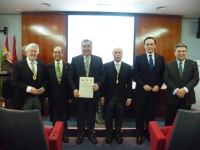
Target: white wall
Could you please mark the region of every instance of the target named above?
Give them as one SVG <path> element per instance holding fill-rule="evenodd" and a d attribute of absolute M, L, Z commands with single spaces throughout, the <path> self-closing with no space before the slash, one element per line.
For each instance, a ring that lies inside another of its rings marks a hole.
<path fill-rule="evenodd" d="M 198 40 L 196 37 L 197 32 L 198 28 L 198 19 L 183 19 L 182 22 L 182 29 L 181 42 L 187 45 L 188 46 L 188 50 L 187 57 L 189 59 L 195 60 L 198 60 L 199 70 L 200 72 L 200 37 Z M 200 110 L 200 83 L 195 87 L 195 91 L 197 102 L 196 104 L 192 105 L 192 108 Z"/>
<path fill-rule="evenodd" d="M 14 34 L 16 38 L 16 46 L 17 56 L 18 60 L 20 60 L 22 56 L 22 52 L 21 50 L 22 44 L 22 28 L 21 19 L 21 15 L 0 15 L 0 30 L 3 30 L 4 27 L 8 27 L 8 37 L 9 47 L 9 51 L 12 52 L 13 44 L 13 38 Z M 0 32 L 0 49 L 2 52 L 2 53 L 4 52 L 5 38 L 6 37 L 3 32 Z"/>

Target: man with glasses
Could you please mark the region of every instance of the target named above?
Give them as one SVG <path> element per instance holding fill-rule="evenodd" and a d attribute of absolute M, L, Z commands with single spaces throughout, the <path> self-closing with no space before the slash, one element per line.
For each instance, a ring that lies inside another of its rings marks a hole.
<path fill-rule="evenodd" d="M 133 78 L 136 83 L 135 91 L 136 101 L 136 130 L 137 134 L 136 143 L 140 145 L 141 144 L 143 143 L 143 136 L 144 136 L 150 140 L 149 135 L 148 129 L 148 125 L 149 121 L 155 120 L 155 111 L 159 95 L 159 92 L 161 87 L 163 83 L 163 77 L 165 64 L 164 57 L 155 53 L 154 50 L 156 46 L 156 40 L 152 37 L 147 37 L 144 41 L 144 47 L 146 51 L 146 52 L 142 54 L 135 57 L 134 65 L 133 70 Z M 145 131 L 144 128 L 144 123 L 145 125 Z"/>
<path fill-rule="evenodd" d="M 87 129 L 87 133 L 88 137 L 93 144 L 97 144 L 97 140 L 94 135 L 95 118 L 96 112 L 98 108 L 99 99 L 99 95 L 98 94 L 100 89 L 104 83 L 105 77 L 104 69 L 102 61 L 103 60 L 99 57 L 91 54 L 92 52 L 92 43 L 89 39 L 84 39 L 81 43 L 81 45 L 82 55 L 77 56 L 72 58 L 72 60 L 68 73 L 68 79 L 69 85 L 71 89 L 73 92 L 74 97 L 75 97 L 73 101 L 77 107 L 77 121 L 78 133 L 78 137 L 76 141 L 77 144 L 81 144 L 83 141 L 85 134 L 85 119 L 86 117 Z M 91 87 L 93 91 L 93 98 L 80 98 L 79 88 L 79 83 L 80 77 L 93 77 L 94 79 L 94 83 L 92 87 Z"/>
<path fill-rule="evenodd" d="M 37 61 L 36 60 L 37 56 L 39 53 L 39 47 L 38 45 L 34 43 L 30 43 L 27 47 L 26 49 L 27 53 L 27 58 L 16 62 L 13 67 L 13 71 L 11 75 L 11 85 L 15 88 L 14 97 L 14 107 L 15 109 L 24 110 L 28 110 L 37 109 L 41 111 L 42 112 L 44 98 L 44 94 L 46 86 L 46 68 L 44 63 Z"/>

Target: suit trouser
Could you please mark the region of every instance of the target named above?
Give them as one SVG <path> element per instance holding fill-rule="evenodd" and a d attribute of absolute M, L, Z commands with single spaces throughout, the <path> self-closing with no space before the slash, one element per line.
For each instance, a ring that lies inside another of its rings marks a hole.
<path fill-rule="evenodd" d="M 145 95 L 136 95 L 136 131 L 139 136 L 149 136 L 148 127 L 149 120 L 150 121 L 154 121 L 155 119 L 155 111 L 157 103 L 157 97 L 158 96 L 154 97 L 152 95 L 150 91 L 148 94 L 144 96 Z M 144 127 L 145 125 L 145 129 L 144 131 Z"/>
<path fill-rule="evenodd" d="M 85 117 L 86 119 L 87 127 L 87 131 L 88 137 L 92 137 L 94 133 L 95 120 L 96 110 L 94 106 L 93 99 L 89 99 L 89 98 L 87 99 L 83 98 L 78 100 L 77 117 L 78 136 L 82 137 L 85 136 Z"/>
<path fill-rule="evenodd" d="M 114 119 L 115 134 L 116 138 L 120 138 L 121 136 L 121 129 L 123 122 L 124 114 L 124 110 L 123 106 L 120 101 L 115 95 L 110 101 L 106 107 L 105 116 L 106 135 L 107 134 L 106 136 L 110 138 L 113 136 L 113 117 Z"/>
<path fill-rule="evenodd" d="M 184 98 L 182 98 L 177 105 L 173 105 L 168 103 L 166 103 L 166 107 L 165 122 L 165 126 L 171 126 L 173 123 L 178 109 L 182 109 L 189 110 L 191 109 L 191 105 L 187 106 Z"/>
<path fill-rule="evenodd" d="M 68 134 L 67 130 L 68 131 L 67 113 L 67 111 L 68 111 L 66 107 L 67 106 L 64 106 L 58 102 L 55 106 L 53 110 L 53 114 L 52 118 L 53 126 L 55 125 L 56 121 L 63 121 L 64 125 L 63 137 L 67 136 Z"/>
<path fill-rule="evenodd" d="M 41 113 L 42 107 L 40 100 L 38 96 L 31 96 L 33 97 L 28 97 L 28 98 L 25 102 L 24 107 L 23 105 L 22 110 L 31 110 L 36 109 L 40 110 Z"/>

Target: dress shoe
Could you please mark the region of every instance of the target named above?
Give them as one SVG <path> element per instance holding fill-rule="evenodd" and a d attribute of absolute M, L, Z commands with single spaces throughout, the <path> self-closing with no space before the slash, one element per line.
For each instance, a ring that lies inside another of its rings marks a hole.
<path fill-rule="evenodd" d="M 120 137 L 121 138 L 117 138 L 117 140 L 116 140 L 118 144 L 122 144 L 123 143 L 123 139 Z"/>
<path fill-rule="evenodd" d="M 81 137 L 79 136 L 76 141 L 76 142 L 79 146 L 83 141 L 83 137 Z"/>
<path fill-rule="evenodd" d="M 69 143 L 69 139 L 66 135 L 65 137 L 62 137 L 63 142 L 68 143 Z"/>
<path fill-rule="evenodd" d="M 111 144 L 112 140 L 111 138 L 107 137 L 106 136 L 106 140 L 105 140 L 107 144 Z"/>
<path fill-rule="evenodd" d="M 137 144 L 140 145 L 143 143 L 143 137 L 139 136 L 137 136 L 136 141 Z"/>
<path fill-rule="evenodd" d="M 91 143 L 96 144 L 97 144 L 97 139 L 93 136 L 91 137 L 89 137 L 89 138 L 91 142 Z"/>

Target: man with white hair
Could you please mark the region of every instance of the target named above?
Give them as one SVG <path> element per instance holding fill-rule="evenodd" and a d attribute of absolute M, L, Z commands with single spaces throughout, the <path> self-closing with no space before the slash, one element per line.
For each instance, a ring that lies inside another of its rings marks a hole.
<path fill-rule="evenodd" d="M 38 45 L 34 43 L 30 43 L 26 48 L 27 55 L 26 59 L 18 61 L 14 64 L 13 71 L 11 75 L 11 85 L 15 88 L 14 97 L 14 107 L 15 109 L 24 110 L 28 110 L 37 109 L 41 111 L 42 111 L 42 107 L 44 98 L 44 94 L 46 85 L 46 81 L 45 72 L 46 71 L 45 64 L 36 60 L 37 56 L 39 53 L 39 47 Z"/>
<path fill-rule="evenodd" d="M 122 144 L 123 142 L 122 136 L 121 133 L 121 129 L 123 122 L 124 117 L 125 107 L 130 105 L 132 100 L 132 71 L 131 66 L 121 61 L 123 54 L 123 49 L 119 47 L 115 47 L 113 51 L 113 55 L 114 61 L 109 62 L 105 64 L 104 63 L 105 75 L 105 83 L 101 92 L 101 96 L 100 103 L 105 106 L 105 115 L 106 137 L 106 143 L 109 144 L 112 142 L 113 134 L 116 138 L 116 140 L 118 144 Z M 114 133 L 113 126 L 113 118 L 115 121 L 114 125 L 115 129 Z"/>

